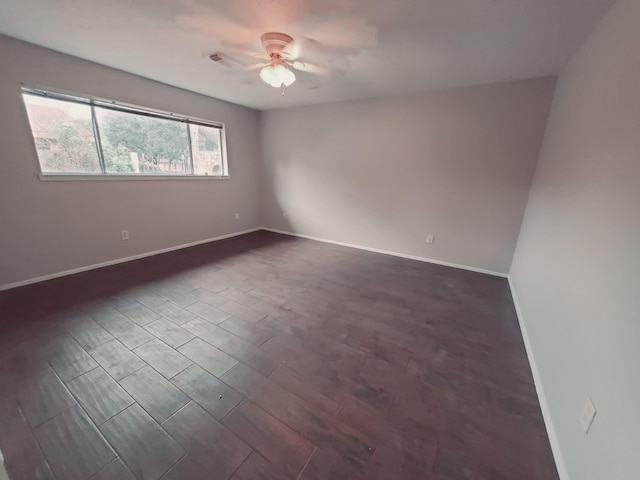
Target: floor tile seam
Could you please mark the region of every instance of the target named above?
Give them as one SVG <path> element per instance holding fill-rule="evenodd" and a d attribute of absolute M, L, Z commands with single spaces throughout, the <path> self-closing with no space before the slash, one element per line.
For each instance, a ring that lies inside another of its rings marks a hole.
<path fill-rule="evenodd" d="M 237 409 L 241 403 L 249 402 L 279 422 L 295 432 L 301 437 L 305 439 L 310 443 L 316 445 L 314 441 L 310 438 L 297 430 L 297 428 L 284 419 L 279 415 L 276 415 L 259 403 L 259 400 L 252 396 L 250 397 L 239 392 L 244 398 L 233 410 Z M 314 407 L 305 399 L 285 388 L 273 381 L 273 383 L 295 397 L 297 401 L 302 402 L 302 406 L 307 412 L 314 413 Z M 356 400 L 351 394 L 341 391 L 345 396 L 340 405 L 340 406 L 334 415 L 322 409 L 318 409 L 329 416 L 329 419 L 333 422 L 338 420 L 338 413 L 346 401 L 346 397 L 350 397 Z M 359 429 L 354 426 L 350 425 L 350 427 L 362 434 Z M 256 374 L 264 376 L 252 369 Z M 228 417 L 231 413 L 230 411 L 224 418 Z M 370 408 L 376 408 L 374 407 L 367 404 Z M 391 421 L 390 417 L 385 419 Z"/>
<path fill-rule="evenodd" d="M 146 362 L 141 358 L 133 352 L 133 349 L 131 349 L 122 343 L 118 338 L 114 337 L 114 339 L 113 340 L 118 342 L 123 347 L 127 350 L 137 358 L 147 365 L 147 362 Z M 99 366 L 103 368 L 114 380 L 114 381 L 118 382 L 102 365 L 94 356 L 91 352 L 92 351 L 87 351 L 87 352 Z M 104 344 L 103 345 L 96 347 L 90 350 L 95 350 L 102 347 Z M 109 342 L 105 342 L 105 344 L 107 343 Z M 136 371 L 139 370 L 138 368 Z M 144 367 L 139 367 L 142 368 Z"/>
<path fill-rule="evenodd" d="M 144 329 L 153 336 L 157 339 L 161 341 L 171 348 L 177 351 L 177 349 L 181 347 L 193 339 L 190 339 L 186 341 L 175 347 L 167 344 L 166 341 L 157 336 L 158 335 L 148 330 L 146 327 L 152 323 L 160 319 L 163 319 L 169 322 L 174 326 L 181 329 L 186 333 L 195 336 L 195 335 L 183 328 L 182 325 L 179 325 L 164 317 L 160 317 L 154 321 L 142 327 Z M 184 322 L 187 323 L 189 322 Z"/>
<path fill-rule="evenodd" d="M 234 300 L 230 299 L 228 299 L 226 303 L 233 303 L 252 312 L 259 314 L 262 313 L 249 307 L 244 305 L 244 304 Z M 250 323 L 256 323 L 263 319 L 263 318 L 267 316 L 266 314 L 263 314 L 263 316 L 256 320 L 251 320 L 253 321 L 241 319 L 243 320 Z M 226 311 L 219 307 L 215 307 L 219 310 L 231 316 L 235 316 L 234 314 Z M 238 318 L 240 317 L 235 317 Z"/>
<path fill-rule="evenodd" d="M 99 324 L 87 316 L 87 318 L 88 318 L 106 333 L 111 337 L 111 338 L 93 347 L 92 348 L 96 348 L 111 340 L 115 338 L 112 334 Z M 80 346 L 82 348 L 88 353 L 88 352 L 91 348 L 88 348 L 81 344 L 79 339 L 75 336 L 73 331 L 66 327 L 63 327 L 67 332 Z"/>
<path fill-rule="evenodd" d="M 163 422 L 160 425 L 164 432 L 185 451 L 188 455 L 189 453 L 185 445 L 176 438 L 165 428 L 165 424 L 180 412 L 188 407 L 192 403 L 193 403 L 203 410 L 206 414 L 210 416 L 212 421 L 216 423 L 248 446 L 250 451 L 234 471 L 232 475 L 227 478 L 231 478 L 253 452 L 258 450 L 254 447 L 252 445 L 239 435 L 226 424 L 222 421 L 225 419 L 242 404 L 243 404 L 246 399 L 244 396 L 243 399 L 229 412 L 221 419 L 219 420 L 204 409 L 199 403 L 194 400 L 192 400 L 182 407 Z M 196 458 L 193 459 L 200 465 L 200 463 Z M 164 475 L 171 470 L 169 469 Z"/>
<path fill-rule="evenodd" d="M 133 353 L 144 362 L 155 370 L 166 379 L 169 380 L 190 366 L 190 365 L 184 368 L 179 372 L 169 378 L 166 377 L 148 362 L 135 352 L 135 350 L 144 346 L 155 340 L 157 340 L 170 349 L 174 351 L 193 364 L 194 362 L 183 354 L 179 352 L 177 348 L 172 347 L 165 342 L 161 339 L 154 336 L 154 338 L 142 345 L 131 350 L 132 354 Z M 136 372 L 131 372 L 134 373 Z"/>
<path fill-rule="evenodd" d="M 221 379 L 215 376 L 198 365 L 194 363 L 190 366 L 196 365 L 204 370 L 207 374 L 211 375 L 223 385 L 239 395 L 243 398 L 230 410 L 222 418 L 218 419 L 210 413 L 209 413 L 205 407 L 188 393 L 179 386 L 170 380 L 169 379 L 170 383 L 183 393 L 184 395 L 188 397 L 190 401 L 196 404 L 210 415 L 220 423 L 244 401 L 247 397 L 243 394 L 239 392 L 234 388 L 230 386 Z M 180 374 L 176 374 L 172 379 L 176 377 L 176 376 Z M 177 410 L 180 411 L 184 406 Z M 174 416 L 176 412 L 170 416 Z M 185 368 L 183 371 L 187 369 Z"/>
<path fill-rule="evenodd" d="M 77 401 L 75 397 L 69 389 L 66 384 L 59 376 L 57 372 L 49 365 L 51 372 L 64 388 L 74 402 L 74 405 L 69 406 L 64 408 L 64 409 L 53 416 L 43 421 L 36 425 L 32 426 L 26 421 L 26 417 L 24 413 L 18 397 L 16 397 L 16 403 L 20 410 L 29 428 L 33 431 L 37 428 L 46 423 L 50 421 L 58 416 L 62 413 L 77 405 L 81 407 Z"/>
<path fill-rule="evenodd" d="M 193 302 L 188 304 L 189 305 L 181 305 L 170 299 L 160 294 L 159 295 L 166 300 L 171 302 L 183 309 L 186 310 L 186 306 L 187 307 L 198 301 L 198 300 L 188 294 L 190 293 L 188 292 L 185 293 L 181 295 L 183 295 L 191 297 L 194 301 Z"/>
<path fill-rule="evenodd" d="M 132 348 L 125 346 L 128 349 L 133 353 L 135 354 L 134 350 L 143 346 L 157 338 L 152 334 L 150 332 L 146 332 L 150 334 L 153 338 L 150 339 L 145 341 L 145 342 Z M 144 327 L 139 327 L 142 328 Z"/>
<path fill-rule="evenodd" d="M 115 334 L 108 328 L 99 324 L 101 327 L 115 339 L 119 341 L 126 348 L 131 351 L 136 348 L 145 344 L 152 340 L 152 339 L 147 340 L 140 344 L 132 348 L 124 344 L 124 340 L 121 340 L 119 336 Z M 135 326 L 144 330 L 148 334 L 154 336 L 141 326 L 132 321 L 125 316 L 127 320 L 132 322 Z M 109 341 L 107 341 L 97 347 L 93 348 L 97 348 L 103 345 Z"/>
<path fill-rule="evenodd" d="M 131 305 L 136 304 L 140 305 L 141 306 L 145 309 L 152 311 L 155 315 L 160 315 L 151 308 L 141 303 L 136 299 L 133 300 L 135 301 L 131 303 L 124 306 L 120 305 L 121 306 L 115 306 L 111 307 L 116 310 L 126 318 L 137 325 L 141 327 L 145 325 L 141 325 L 137 322 L 131 318 L 125 313 L 120 310 L 120 308 L 124 308 Z"/>
<path fill-rule="evenodd" d="M 210 346 L 219 350 L 227 355 L 232 356 L 225 352 L 220 349 L 220 348 L 204 338 L 187 330 L 188 332 L 192 334 L 195 338 L 190 340 L 184 344 L 180 347 L 178 348 L 181 348 L 188 343 L 192 341 L 196 338 L 206 343 Z M 239 340 L 245 340 L 232 333 L 225 330 L 225 332 L 229 333 L 235 337 Z M 222 328 L 217 325 L 211 323 L 211 322 L 207 322 L 219 328 Z M 228 341 L 229 340 L 225 340 L 219 345 L 222 345 Z M 176 350 L 180 353 L 178 349 L 177 347 Z M 201 319 L 205 321 L 207 320 L 205 319 Z"/>
<path fill-rule="evenodd" d="M 319 447 L 314 445 L 315 448 L 313 450 L 302 467 L 300 471 L 296 477 L 296 480 L 299 480 L 303 473 L 306 468 L 317 451 Z"/>
<path fill-rule="evenodd" d="M 347 400 L 350 399 L 356 403 L 361 403 L 365 405 L 365 407 L 375 410 L 384 420 L 393 426 L 392 428 L 396 426 L 397 421 L 388 415 L 391 411 L 387 412 L 357 398 L 350 393 L 346 393 L 346 398 L 341 406 L 340 411 L 336 414 L 336 418 L 338 418 L 339 414 Z M 353 424 L 345 420 L 344 423 L 348 424 L 352 428 L 360 433 L 363 433 L 360 428 Z M 364 436 L 368 438 L 368 435 L 364 435 Z M 381 442 L 373 442 L 376 443 L 383 443 Z"/>
<path fill-rule="evenodd" d="M 176 465 L 177 465 L 189 455 L 189 454 L 177 441 L 176 443 L 181 446 L 181 448 L 185 453 L 175 462 L 160 476 L 158 480 L 162 480 L 167 478 L 167 476 Z M 173 437 L 171 437 L 174 441 Z"/>
<path fill-rule="evenodd" d="M 192 312 L 187 312 L 190 313 L 195 316 L 194 317 L 182 323 L 178 323 L 174 320 L 164 315 L 158 313 L 158 317 L 156 319 L 141 327 L 143 328 L 147 325 L 148 325 L 158 320 L 162 319 L 168 321 L 172 324 L 178 327 L 182 328 L 182 324 L 183 325 L 197 318 L 203 318 Z"/>
<path fill-rule="evenodd" d="M 344 399 L 342 399 L 338 408 L 334 414 L 324 409 L 319 407 L 315 407 L 310 401 L 301 396 L 296 392 L 292 390 L 286 386 L 272 379 L 271 380 L 271 376 L 279 366 L 283 365 L 285 362 L 283 361 L 273 370 L 269 376 L 266 376 L 248 366 L 247 367 L 252 369 L 256 374 L 261 375 L 275 384 L 275 385 L 284 390 L 288 393 L 294 396 L 299 400 L 303 402 L 305 409 L 311 412 L 315 409 L 322 411 L 324 415 L 325 414 L 332 416 L 336 416 L 341 407 L 344 402 Z M 337 390 L 344 395 L 349 395 L 348 392 L 345 392 L 338 388 Z"/>
<path fill-rule="evenodd" d="M 116 380 L 107 369 L 106 369 L 96 360 L 98 366 L 90 371 L 79 376 L 81 376 L 94 370 L 101 368 L 104 373 L 123 390 L 133 401 L 132 403 L 123 408 L 115 414 L 110 416 L 108 419 L 98 425 L 86 412 L 90 419 L 94 424 L 97 427 L 104 425 L 105 423 L 132 406 L 133 405 L 138 403 L 137 401 L 124 386 L 120 384 L 120 381 Z M 142 359 L 140 359 L 145 365 L 139 368 L 125 376 L 120 380 L 123 380 L 133 374 L 148 366 L 153 368 Z M 65 387 L 68 389 L 78 405 L 80 405 L 83 410 L 86 410 L 82 406 L 77 398 L 65 383 Z"/>
<path fill-rule="evenodd" d="M 187 369 L 194 365 L 198 365 L 197 364 L 187 357 L 186 358 L 183 354 L 183 357 L 190 362 L 192 363 L 181 370 L 169 378 L 165 377 L 161 372 L 157 372 L 164 377 L 163 378 L 173 384 L 173 382 L 171 382 L 171 380 L 182 373 Z M 152 368 L 154 367 L 150 365 Z M 180 387 L 175 386 L 178 388 Z"/>
<path fill-rule="evenodd" d="M 336 389 L 346 396 L 349 396 L 355 399 L 371 408 L 378 410 L 386 414 L 386 412 L 378 407 L 369 403 L 365 401 L 360 400 L 355 397 L 352 392 L 347 389 L 344 389 L 338 386 Z M 348 376 L 348 379 L 358 384 L 367 384 L 368 380 L 360 375 L 366 365 L 373 358 L 368 358 L 361 370 L 357 374 L 358 378 L 353 378 L 352 376 Z M 296 392 L 290 391 L 287 387 L 280 384 L 274 381 L 278 385 L 300 398 L 306 403 L 310 403 L 305 399 L 299 396 Z M 397 391 L 392 392 L 388 392 L 392 395 L 392 400 L 389 405 L 388 410 L 390 410 L 394 403 L 397 396 Z M 337 416 L 345 401 L 344 398 L 335 415 Z M 328 362 L 327 363 L 333 364 L 336 362 Z M 362 379 L 362 382 L 358 381 Z M 325 362 L 323 362 L 324 367 Z"/>
<path fill-rule="evenodd" d="M 474 384 L 481 387 L 486 387 L 489 391 L 489 399 L 492 403 L 494 396 L 494 391 L 501 393 L 510 398 L 514 397 L 529 402 L 537 403 L 537 394 L 535 394 L 535 390 L 533 390 L 534 396 L 522 395 L 495 384 L 491 380 L 483 378 L 475 377 L 462 373 L 455 373 L 447 372 L 441 369 L 437 369 L 435 373 L 440 373 L 445 374 L 449 377 L 454 376 L 466 381 L 472 382 Z M 429 382 L 425 381 L 420 377 L 415 376 L 415 379 L 419 381 L 421 385 L 431 387 L 437 387 L 435 385 Z M 457 393 L 457 389 L 447 386 L 437 386 L 439 388 L 445 389 L 452 392 Z M 526 382 L 524 382 L 533 387 L 535 386 Z"/>
<path fill-rule="evenodd" d="M 37 447 L 44 462 L 47 468 L 51 474 L 51 477 L 55 479 L 57 475 L 55 475 L 40 443 L 36 437 L 34 431 L 37 426 L 32 428 L 29 424 L 20 405 L 18 403 L 16 398 L 16 406 L 24 424 L 26 426 L 33 441 Z M 39 424 L 41 425 L 47 422 L 46 421 Z"/>
<path fill-rule="evenodd" d="M 121 413 L 125 410 L 126 410 L 133 405 L 137 403 L 135 399 L 127 392 L 127 394 L 131 397 L 133 401 L 129 404 L 121 409 L 116 413 L 112 415 L 107 419 L 103 422 L 99 424 L 96 424 L 94 420 L 94 423 L 96 425 L 98 429 L 110 420 L 112 419 Z M 121 387 L 121 388 L 125 389 L 122 387 Z"/>
<path fill-rule="evenodd" d="M 376 356 L 376 352 L 366 347 L 359 345 L 351 345 L 345 342 L 349 336 L 348 334 L 340 343 L 340 344 L 359 351 L 368 355 Z M 398 348 L 405 351 L 409 354 L 406 362 L 405 369 L 409 362 L 411 355 L 410 351 L 402 346 L 390 341 L 388 345 L 395 347 L 393 348 Z M 390 368 L 395 368 L 389 363 Z M 377 345 L 380 346 L 387 346 L 385 345 Z M 399 373 L 404 373 L 403 371 Z"/>
<path fill-rule="evenodd" d="M 161 426 L 166 420 L 159 422 L 151 413 L 148 408 L 145 408 L 140 401 L 138 401 L 134 395 L 132 395 L 130 391 L 126 389 L 126 387 L 118 382 L 118 383 L 135 402 L 124 409 L 120 413 L 135 404 L 139 406 L 143 410 L 159 425 Z M 188 400 L 185 404 L 181 406 L 166 419 L 168 419 L 191 402 L 192 400 L 190 396 L 186 394 L 171 382 L 154 369 L 150 365 L 146 365 L 151 368 L 174 387 L 180 391 Z M 126 378 L 140 371 L 143 367 L 135 372 L 133 372 L 125 378 Z M 100 425 L 104 425 L 105 421 Z M 111 417 L 112 419 L 115 415 Z"/>
<path fill-rule="evenodd" d="M 86 350 L 85 352 L 91 359 L 96 365 L 96 366 L 84 372 L 78 374 L 71 378 L 65 382 L 63 381 L 65 385 L 69 382 L 78 378 L 86 373 L 94 370 L 101 366 Z M 59 378 L 59 375 L 55 367 L 51 363 L 51 359 L 49 358 L 45 360 L 48 365 L 56 374 Z M 73 365 L 79 362 L 79 359 L 69 364 Z M 60 378 L 61 382 L 63 380 Z M 57 357 L 58 355 L 54 356 Z"/>
<path fill-rule="evenodd" d="M 275 416 L 258 404 L 246 396 L 233 410 L 234 411 L 238 409 L 241 404 L 248 403 L 261 411 L 266 415 L 270 417 L 280 424 L 293 432 L 314 447 L 313 452 L 319 447 L 311 440 L 294 428 L 279 418 Z M 258 452 L 262 456 L 266 458 L 256 446 L 251 439 L 247 438 L 229 427 L 227 424 L 221 421 L 226 428 L 250 447 L 254 451 Z M 229 412 L 224 418 L 225 422 L 229 418 L 232 412 Z M 312 455 L 312 453 L 306 460 L 305 467 Z"/>
<path fill-rule="evenodd" d="M 119 460 L 124 464 L 126 469 L 133 475 L 133 474 L 122 458 L 116 453 L 116 458 L 104 466 L 99 470 L 91 475 L 88 479 L 88 480 L 92 480 L 97 475 Z"/>
<path fill-rule="evenodd" d="M 76 402 L 82 409 L 96 426 L 98 427 L 117 415 L 119 413 L 131 406 L 136 401 L 127 390 L 106 371 L 103 366 L 97 362 L 98 366 L 74 378 L 73 378 L 67 382 L 63 382 L 65 386 L 73 398 Z M 107 420 L 99 424 L 90 416 L 88 411 L 85 409 L 77 395 L 70 389 L 68 384 L 76 380 L 85 375 L 90 373 L 99 368 L 121 388 L 132 398 L 133 402 L 122 409 L 115 414 L 110 416 Z"/>
<path fill-rule="evenodd" d="M 162 422 L 157 422 L 154 418 L 154 420 L 162 429 L 166 431 L 165 427 L 164 429 L 164 424 L 166 423 L 176 415 L 183 410 L 188 407 L 190 403 L 194 403 L 200 406 L 197 402 L 189 397 L 189 402 L 179 408 L 166 419 Z M 170 435 L 168 431 L 166 433 Z M 178 440 L 173 439 L 176 441 Z"/>
<path fill-rule="evenodd" d="M 194 319 L 200 319 L 207 322 L 211 324 L 219 327 L 219 324 L 227 320 L 232 316 L 230 315 L 225 313 L 226 317 L 222 319 L 217 321 L 217 323 L 198 314 L 194 313 L 196 317 L 188 321 L 196 320 Z M 185 324 L 189 322 L 184 322 Z M 171 321 L 170 319 L 167 320 Z"/>
<path fill-rule="evenodd" d="M 268 377 L 263 374 L 259 372 L 254 368 L 243 360 L 236 357 L 234 355 L 223 350 L 219 347 L 214 347 L 217 348 L 224 353 L 234 359 L 239 363 L 249 368 L 256 373 L 263 376 Z M 229 372 L 232 368 L 236 366 L 237 365 L 235 365 L 230 368 L 222 375 L 219 377 L 215 376 L 222 381 L 221 377 L 225 374 Z M 275 367 L 274 366 L 274 370 L 280 365 L 285 362 L 282 362 Z M 227 342 L 225 341 L 221 346 L 225 344 Z M 241 340 L 244 340 L 239 337 L 237 337 Z M 255 347 L 258 348 L 260 347 Z"/>
<path fill-rule="evenodd" d="M 51 418 L 40 424 L 36 427 L 32 428 L 32 433 L 37 428 L 51 421 L 62 414 L 77 406 L 85 416 L 90 425 L 100 438 L 109 448 L 115 456 L 109 463 L 119 456 L 118 453 L 114 447 L 106 438 L 98 426 L 85 409 L 76 398 L 64 382 L 60 378 L 54 370 L 54 374 L 62 384 L 69 394 L 74 399 L 75 404 L 68 407 Z M 41 450 L 46 461 L 42 447 L 34 434 L 33 436 Z M 90 474 L 93 475 L 101 469 Z M 131 405 L 122 410 L 123 411 L 131 406 Z M 106 422 L 102 422 L 101 426 Z M 105 464 L 100 469 L 104 468 Z M 55 474 L 52 475 L 57 478 Z"/>
<path fill-rule="evenodd" d="M 135 401 L 133 403 L 122 410 L 116 415 L 112 416 L 109 420 L 113 419 L 118 415 L 131 408 L 137 406 L 149 417 L 147 420 L 149 419 L 172 439 L 180 448 L 184 453 L 178 461 L 177 461 L 163 473 L 161 477 L 164 477 L 170 470 L 189 453 L 183 448 L 182 444 L 175 439 L 167 431 L 139 402 Z M 114 445 L 113 445 L 105 439 L 110 447 L 115 452 L 117 456 L 120 456 Z M 191 402 L 186 402 L 188 403 L 181 407 L 168 418 L 170 418 L 188 405 Z M 129 466 L 123 458 L 123 462 L 129 469 Z M 98 429 L 102 437 L 104 438 L 102 431 Z M 107 422 L 105 422 L 100 426 L 104 426 Z"/>
<path fill-rule="evenodd" d="M 248 444 L 246 444 L 249 448 L 249 452 L 246 457 L 242 460 L 234 470 L 227 478 L 228 479 L 233 479 L 233 478 L 238 470 L 243 466 L 250 456 L 254 453 L 259 453 Z M 234 432 L 229 429 L 227 430 L 231 431 L 235 436 L 235 432 Z M 238 439 L 239 437 L 238 436 L 236 435 Z"/>
<path fill-rule="evenodd" d="M 267 341 L 271 339 L 274 335 L 268 338 L 259 345 L 249 340 L 239 336 L 233 332 L 224 327 L 224 326 L 221 324 L 230 319 L 235 319 L 240 320 L 244 322 L 246 322 L 246 321 L 232 315 L 229 318 L 217 325 L 220 328 L 240 339 L 246 341 L 250 343 L 258 348 L 261 348 Z M 251 323 L 250 323 L 250 325 L 256 325 Z M 265 328 L 267 327 L 263 327 L 261 328 Z"/>

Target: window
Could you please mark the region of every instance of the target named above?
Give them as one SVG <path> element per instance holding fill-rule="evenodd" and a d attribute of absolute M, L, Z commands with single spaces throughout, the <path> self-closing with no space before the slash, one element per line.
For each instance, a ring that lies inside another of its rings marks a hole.
<path fill-rule="evenodd" d="M 223 125 L 160 112 L 116 104 L 112 102 L 23 88 L 23 95 L 42 173 L 51 175 L 62 174 L 104 175 L 227 176 L 228 172 L 225 154 Z"/>

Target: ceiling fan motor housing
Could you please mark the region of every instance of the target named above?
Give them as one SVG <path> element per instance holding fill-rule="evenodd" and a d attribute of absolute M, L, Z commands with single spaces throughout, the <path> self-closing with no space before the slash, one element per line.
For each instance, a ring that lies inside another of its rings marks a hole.
<path fill-rule="evenodd" d="M 263 46 L 268 54 L 273 57 L 275 53 L 276 54 L 280 54 L 284 48 L 291 44 L 294 41 L 292 37 L 286 34 L 277 32 L 269 32 L 261 35 L 261 41 Z"/>

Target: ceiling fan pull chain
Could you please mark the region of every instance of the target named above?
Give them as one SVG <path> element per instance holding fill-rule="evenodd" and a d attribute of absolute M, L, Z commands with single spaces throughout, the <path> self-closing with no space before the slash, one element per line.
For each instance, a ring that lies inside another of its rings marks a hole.
<path fill-rule="evenodd" d="M 286 87 L 283 82 L 282 86 L 282 90 L 281 94 L 282 96 L 286 96 Z"/>

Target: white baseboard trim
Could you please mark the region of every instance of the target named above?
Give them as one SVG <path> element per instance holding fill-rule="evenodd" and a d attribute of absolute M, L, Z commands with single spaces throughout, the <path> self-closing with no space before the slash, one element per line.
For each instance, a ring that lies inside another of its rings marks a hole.
<path fill-rule="evenodd" d="M 570 480 L 567 468 L 563 457 L 547 400 L 541 382 L 541 378 L 524 321 L 522 312 L 512 282 L 511 277 L 507 277 L 520 328 L 524 343 L 526 352 L 532 373 L 537 394 L 550 444 L 560 480 Z"/>
<path fill-rule="evenodd" d="M 262 228 L 254 228 L 246 230 L 223 235 L 206 239 L 144 253 L 81 267 L 54 273 L 4 285 L 0 285 L 0 291 L 7 290 L 65 276 L 83 272 L 126 262 L 160 254 L 208 243 L 262 230 Z"/>
<path fill-rule="evenodd" d="M 475 267 L 452 263 L 429 258 L 405 254 L 397 252 L 380 249 L 331 240 L 323 238 L 275 229 L 266 227 L 262 227 L 263 230 L 281 234 L 303 238 L 357 249 L 394 256 L 402 258 L 408 259 L 450 267 L 504 278 L 508 278 L 507 274 Z"/>

